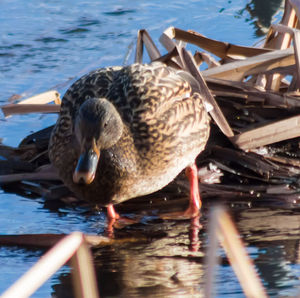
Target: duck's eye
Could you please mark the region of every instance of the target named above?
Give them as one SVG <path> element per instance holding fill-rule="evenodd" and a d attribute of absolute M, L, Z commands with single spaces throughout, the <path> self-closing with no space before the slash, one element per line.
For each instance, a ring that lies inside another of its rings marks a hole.
<path fill-rule="evenodd" d="M 103 128 L 104 127 L 105 129 L 108 125 L 108 122 L 104 122 Z"/>

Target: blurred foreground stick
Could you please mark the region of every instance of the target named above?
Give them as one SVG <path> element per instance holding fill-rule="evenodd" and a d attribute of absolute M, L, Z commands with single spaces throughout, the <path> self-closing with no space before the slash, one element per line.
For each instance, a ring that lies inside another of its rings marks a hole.
<path fill-rule="evenodd" d="M 237 230 L 230 217 L 224 209 L 220 207 L 212 209 L 210 221 L 209 234 L 209 248 L 206 253 L 206 274 L 205 293 L 205 297 L 212 297 L 213 292 L 214 270 L 216 266 L 218 253 L 218 241 L 225 251 L 229 261 L 238 279 L 246 297 L 262 298 L 267 297 L 265 290 L 252 262 Z"/>

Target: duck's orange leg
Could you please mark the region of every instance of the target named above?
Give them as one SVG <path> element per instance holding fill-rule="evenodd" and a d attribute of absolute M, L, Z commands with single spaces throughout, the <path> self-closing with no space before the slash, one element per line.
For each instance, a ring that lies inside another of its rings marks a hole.
<path fill-rule="evenodd" d="M 107 206 L 107 214 L 108 220 L 115 220 L 120 218 L 120 216 L 115 210 L 114 206 L 111 204 Z"/>
<path fill-rule="evenodd" d="M 109 237 L 114 237 L 114 228 L 120 229 L 129 225 L 131 225 L 139 222 L 140 220 L 140 218 L 134 219 L 123 217 L 120 216 L 115 210 L 114 206 L 111 204 L 106 207 L 107 209 L 107 232 Z"/>
<path fill-rule="evenodd" d="M 188 166 L 185 170 L 186 175 L 189 180 L 190 188 L 190 195 L 189 204 L 188 208 L 184 211 L 178 212 L 173 212 L 161 215 L 161 218 L 166 219 L 184 219 L 193 218 L 199 215 L 200 214 L 201 204 L 202 206 L 199 190 L 197 167 L 195 163 L 190 166 Z"/>
<path fill-rule="evenodd" d="M 185 169 L 185 173 L 190 183 L 190 197 L 188 209 L 184 211 L 184 215 L 185 215 L 191 218 L 195 217 L 199 215 L 202 203 L 201 201 L 199 189 L 198 175 L 197 171 L 198 172 L 196 164 L 194 162 L 194 164 L 190 166 Z"/>
<path fill-rule="evenodd" d="M 107 231 L 108 237 L 114 238 L 114 225 L 116 221 L 117 220 L 121 217 L 120 216 L 115 210 L 114 206 L 111 204 L 106 207 L 107 209 Z"/>

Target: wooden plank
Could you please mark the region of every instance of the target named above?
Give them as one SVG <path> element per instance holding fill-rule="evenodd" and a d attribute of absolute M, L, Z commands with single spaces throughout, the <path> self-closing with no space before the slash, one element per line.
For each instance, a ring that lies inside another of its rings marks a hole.
<path fill-rule="evenodd" d="M 161 57 L 161 55 L 155 44 L 151 38 L 148 32 L 145 29 L 139 30 L 142 37 L 143 42 L 146 48 L 148 53 L 151 60 L 152 61 L 157 59 Z"/>
<path fill-rule="evenodd" d="M 57 104 L 60 104 L 61 102 L 59 93 L 55 90 L 51 90 L 31 97 L 23 100 L 18 103 L 21 104 L 46 104 L 53 101 Z"/>
<path fill-rule="evenodd" d="M 135 63 L 142 63 L 143 57 L 143 45 L 142 34 L 141 30 L 138 30 L 137 39 L 136 48 L 135 59 Z"/>
<path fill-rule="evenodd" d="M 287 33 L 282 33 L 278 34 L 275 38 L 270 38 L 272 36 L 272 28 L 271 28 L 266 40 L 264 47 L 276 49 L 285 49 L 289 47 L 291 43 L 291 39 L 292 39 L 291 35 Z M 280 24 L 290 27 L 295 28 L 297 23 L 297 20 L 296 13 L 289 1 L 285 1 L 285 5 L 284 12 L 282 19 L 280 22 Z M 267 76 L 267 80 L 266 89 L 278 91 L 280 87 L 281 81 L 281 77 L 283 77 L 279 74 L 274 74 L 270 76 Z"/>
<path fill-rule="evenodd" d="M 288 94 L 281 94 L 277 92 L 272 91 L 260 90 L 248 85 L 248 83 L 242 82 L 231 81 L 222 79 L 207 77 L 206 81 L 212 93 L 215 95 L 223 97 L 233 97 L 244 98 L 247 103 L 254 101 L 256 102 L 258 101 L 264 104 L 276 106 L 289 108 L 294 107 L 300 107 L 300 98 L 296 96 L 292 96 Z"/>
<path fill-rule="evenodd" d="M 264 71 L 279 67 L 287 66 L 295 64 L 294 50 L 291 48 L 284 50 L 275 50 L 271 52 L 265 53 L 257 56 L 251 57 L 241 61 L 236 61 L 222 65 L 218 67 L 215 67 L 202 71 L 203 76 L 207 77 L 211 77 L 224 79 L 228 79 L 237 81 L 241 81 L 245 76 L 255 74 Z"/>
<path fill-rule="evenodd" d="M 186 31 L 174 27 L 170 27 L 163 32 L 171 39 L 175 39 L 190 43 L 200 47 L 205 50 L 208 51 L 221 58 L 225 58 L 242 59 L 246 57 L 250 57 L 271 51 L 269 49 L 263 48 L 245 47 L 232 44 L 225 42 L 223 42 L 208 38 L 196 32 L 190 30 Z"/>
<path fill-rule="evenodd" d="M 300 70 L 300 31 L 297 29 L 292 28 L 284 25 L 279 24 L 277 25 L 272 25 L 272 28 L 278 32 L 281 33 L 286 33 L 293 37 L 293 39 L 294 43 L 293 43 L 295 55 L 296 67 L 296 77 L 297 75 L 298 80 L 296 80 L 296 85 L 294 86 L 297 90 L 299 88 Z"/>
<path fill-rule="evenodd" d="M 2 111 L 5 117 L 7 117 L 16 114 L 41 113 L 59 113 L 60 111 L 60 105 L 46 104 L 39 104 L 25 103 L 27 104 L 21 103 L 23 104 L 8 104 L 1 106 Z"/>
<path fill-rule="evenodd" d="M 177 50 L 181 51 L 180 55 L 181 59 L 185 65 L 186 70 L 188 70 L 197 81 L 199 84 L 199 91 L 198 91 L 204 100 L 211 104 L 213 108 L 210 113 L 223 133 L 228 137 L 232 137 L 234 135 L 232 130 L 216 101 L 208 88 L 204 79 L 203 78 L 199 69 L 196 65 L 192 55 L 188 51 L 183 48 Z"/>
<path fill-rule="evenodd" d="M 177 58 L 175 55 L 172 60 L 178 65 L 182 68 L 183 68 L 183 66 L 180 57 L 178 57 L 177 45 L 175 43 L 172 39 L 170 39 L 168 35 L 164 33 L 160 36 L 159 40 L 164 47 L 166 48 L 169 53 L 173 52 L 175 49 L 177 52 Z"/>
<path fill-rule="evenodd" d="M 298 18 L 299 21 L 300 19 L 300 4 L 299 0 L 289 0 L 289 2 L 295 11 Z"/>
<path fill-rule="evenodd" d="M 195 61 L 197 65 L 198 67 L 202 62 L 203 61 L 207 64 L 208 68 L 220 66 L 221 64 L 213 57 L 209 54 L 205 52 L 202 52 L 196 51 L 194 55 L 194 56 Z"/>
<path fill-rule="evenodd" d="M 286 119 L 278 121 L 270 124 L 265 125 L 261 127 L 247 131 L 238 135 L 232 136 L 231 140 L 235 145 L 244 150 L 255 148 L 289 139 L 295 138 L 300 136 L 300 115 Z"/>
<path fill-rule="evenodd" d="M 294 40 L 293 38 L 294 44 L 295 55 L 296 61 L 296 74 L 297 78 L 295 88 L 296 89 L 298 90 L 300 86 L 300 31 L 296 29 L 295 28 L 294 35 Z"/>

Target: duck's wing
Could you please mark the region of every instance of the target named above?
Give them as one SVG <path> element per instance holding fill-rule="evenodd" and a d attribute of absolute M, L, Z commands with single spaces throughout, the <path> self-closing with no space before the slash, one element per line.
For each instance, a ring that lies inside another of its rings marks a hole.
<path fill-rule="evenodd" d="M 168 67 L 161 63 L 153 63 L 149 65 L 135 64 L 122 70 L 117 80 L 112 84 L 108 93 L 108 97 L 115 102 L 121 112 L 122 116 L 131 128 L 135 141 L 136 145 L 140 151 L 147 152 L 147 155 L 155 155 L 159 157 L 159 152 L 166 152 L 175 148 L 181 150 L 178 145 L 188 141 L 193 146 L 198 144 L 200 138 L 204 140 L 206 141 L 209 130 L 208 115 L 204 108 L 202 100 L 199 94 L 194 92 L 198 88 L 196 80 L 186 72 L 178 71 Z M 202 134 L 206 135 L 202 138 Z"/>
<path fill-rule="evenodd" d="M 168 67 L 165 64 L 158 62 L 147 65 L 134 64 L 121 70 L 118 76 L 111 85 L 107 95 L 110 100 L 115 103 L 127 123 L 132 123 L 136 118 L 144 121 L 149 118 L 158 117 L 158 115 L 169 109 L 174 103 L 190 96 L 192 90 L 190 84 L 182 77 L 176 74 L 176 70 Z"/>

